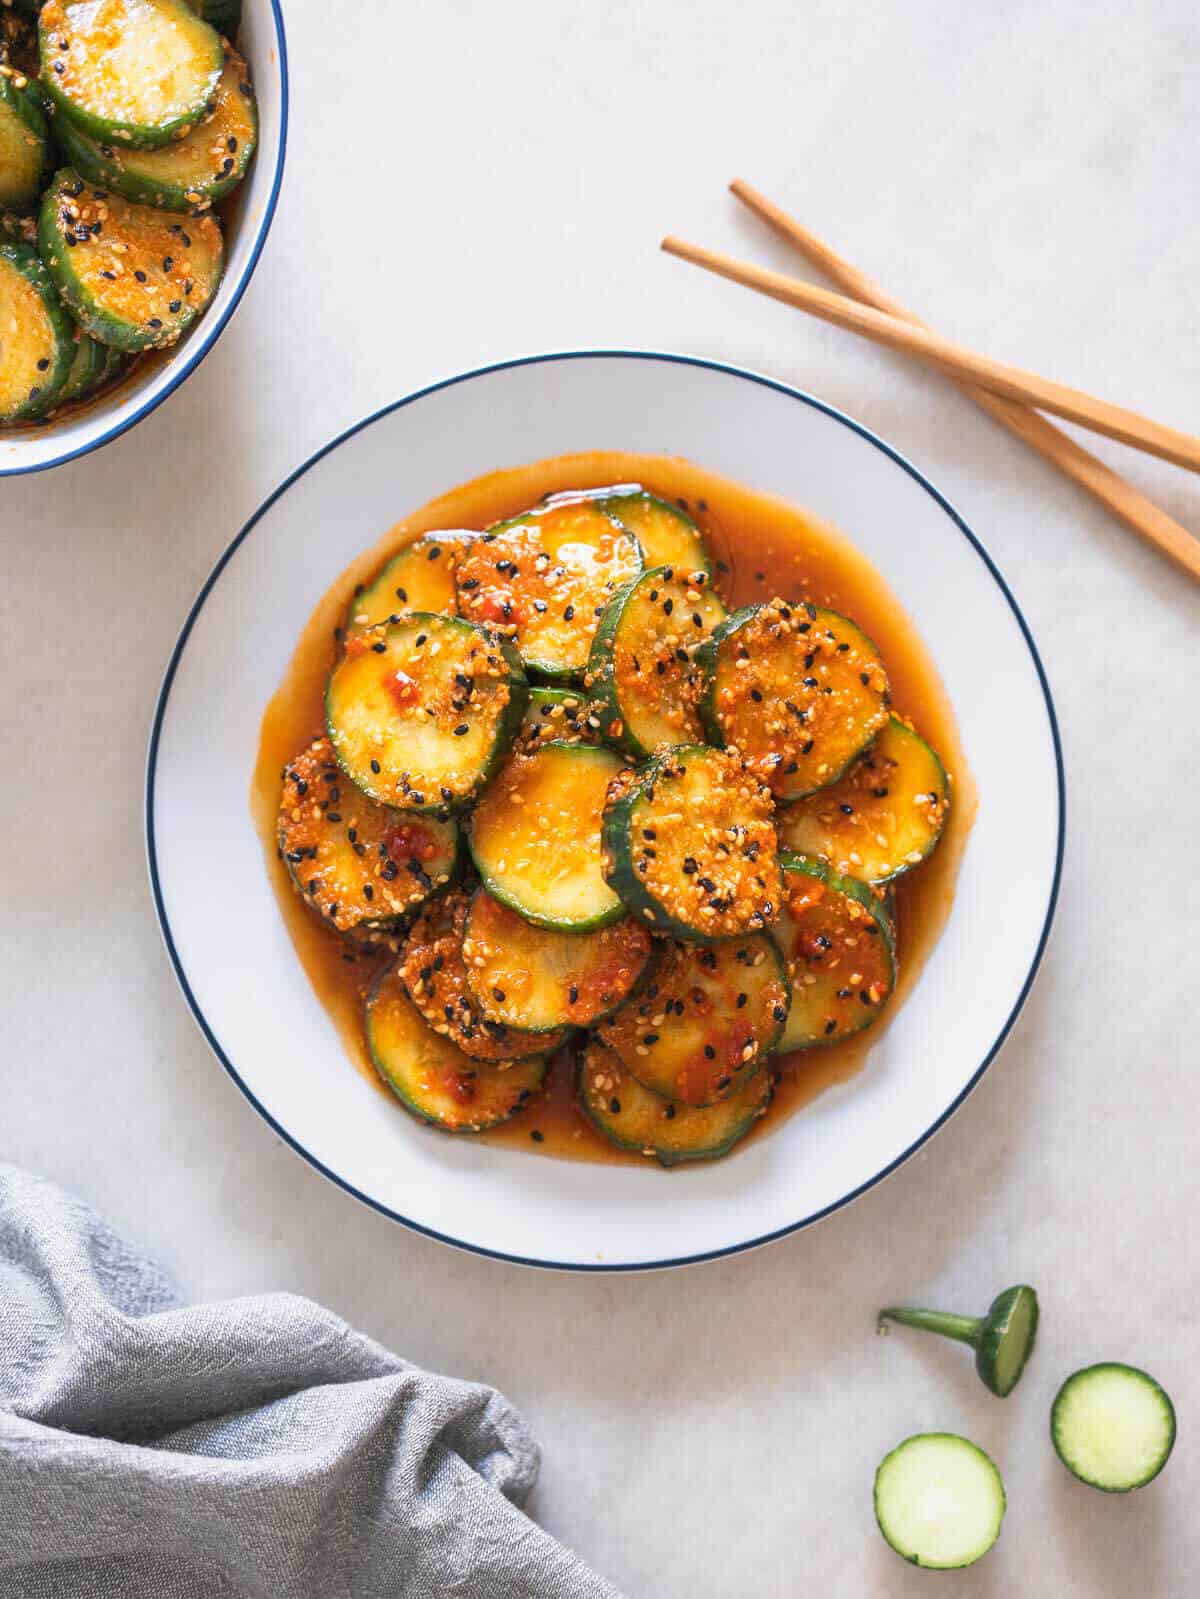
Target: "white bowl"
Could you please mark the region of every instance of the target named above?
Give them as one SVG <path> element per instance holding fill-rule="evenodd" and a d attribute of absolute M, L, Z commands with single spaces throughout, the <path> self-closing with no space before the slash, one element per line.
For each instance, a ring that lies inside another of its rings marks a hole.
<path fill-rule="evenodd" d="M 528 357 L 444 381 L 385 408 L 326 446 L 278 489 L 230 545 L 195 603 L 166 672 L 151 739 L 147 788 L 148 861 L 164 938 L 186 996 L 214 1051 L 254 1106 L 301 1155 L 348 1191 L 396 1220 L 456 1245 L 532 1265 L 609 1270 L 675 1265 L 746 1248 L 807 1224 L 866 1190 L 916 1150 L 963 1100 L 1001 1045 L 1031 985 L 1054 911 L 1063 845 L 1062 766 L 1050 694 L 1030 635 L 1012 596 L 978 540 L 923 476 L 879 438 L 817 400 L 760 376 L 687 357 L 629 351 Z M 591 448 L 667 451 L 809 508 L 847 533 L 882 571 L 929 647 L 953 703 L 981 800 L 947 926 L 913 990 L 871 1050 L 865 1069 L 725 1161 L 678 1171 L 554 1160 L 422 1130 L 354 1071 L 294 952 L 266 872 L 247 802 L 262 714 L 315 602 L 343 567 L 402 515 L 451 487 L 500 466 Z"/>
<path fill-rule="evenodd" d="M 284 26 L 279 0 L 243 0 L 243 17 L 238 43 L 250 66 L 258 102 L 260 142 L 226 225 L 226 266 L 221 285 L 204 317 L 166 357 L 147 364 L 146 369 L 81 409 L 41 426 L 0 429 L 0 478 L 48 469 L 105 445 L 147 416 L 188 377 L 213 347 L 234 312 L 257 265 L 274 214 L 283 173 L 288 115 L 288 71 Z"/>

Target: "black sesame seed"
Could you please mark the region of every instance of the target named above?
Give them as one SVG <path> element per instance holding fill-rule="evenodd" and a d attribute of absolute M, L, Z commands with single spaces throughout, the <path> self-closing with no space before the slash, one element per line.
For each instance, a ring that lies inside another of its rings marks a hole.
<path fill-rule="evenodd" d="M 469 724 L 464 723 L 460 723 L 453 730 L 454 736 L 465 736 L 469 731 Z"/>
<path fill-rule="evenodd" d="M 569 988 L 568 995 L 569 1004 L 573 1005 L 578 1002 L 579 994 L 578 986 L 573 985 Z"/>
<path fill-rule="evenodd" d="M 714 1059 L 716 1054 L 715 1048 L 710 1044 L 706 1043 L 704 1046 L 704 1054 L 707 1059 Z"/>
<path fill-rule="evenodd" d="M 575 610 L 573 605 L 568 604 L 564 610 L 564 620 L 570 621 L 574 618 Z"/>
<path fill-rule="evenodd" d="M 537 1143 L 542 1143 L 544 1140 L 544 1134 L 539 1130 L 531 1130 L 531 1140 Z"/>
<path fill-rule="evenodd" d="M 381 769 L 380 764 L 377 759 L 370 759 L 370 767 L 372 772 L 377 775 L 380 773 Z"/>
<path fill-rule="evenodd" d="M 137 281 L 144 284 L 149 280 L 146 273 L 140 269 L 135 269 L 134 275 Z"/>
<path fill-rule="evenodd" d="M 365 884 L 363 888 L 363 896 L 369 901 L 373 900 L 374 894 L 374 890 L 371 884 Z"/>

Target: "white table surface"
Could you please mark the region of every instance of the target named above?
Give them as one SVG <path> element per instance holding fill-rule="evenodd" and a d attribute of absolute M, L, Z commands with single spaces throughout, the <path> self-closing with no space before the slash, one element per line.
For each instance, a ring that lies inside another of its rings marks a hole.
<path fill-rule="evenodd" d="M 874 1530 L 869 1489 L 880 1455 L 912 1430 L 961 1429 L 994 1454 L 1007 1480 L 1010 1508 L 1000 1545 L 981 1567 L 945 1584 L 961 1595 L 1182 1596 L 1200 1584 L 1196 1044 L 1200 914 L 1197 865 L 1198 590 L 946 387 L 894 357 L 657 254 L 665 230 L 783 267 L 789 258 L 723 190 L 737 172 L 777 197 L 952 336 L 1188 428 L 1200 421 L 1200 231 L 1193 202 L 1200 23 L 1185 0 L 946 7 L 935 0 L 779 1 L 499 5 L 291 6 L 293 124 L 282 203 L 259 272 L 215 354 L 148 422 L 98 454 L 44 476 L 0 484 L 3 720 L 10 778 L 2 785 L 5 1069 L 0 1153 L 75 1188 L 171 1267 L 190 1297 L 286 1288 L 313 1295 L 418 1362 L 496 1383 L 525 1411 L 546 1449 L 536 1515 L 633 1595 L 917 1595 L 937 1584 L 895 1560 Z M 178 992 L 154 923 L 142 852 L 142 759 L 164 662 L 197 588 L 230 537 L 283 476 L 332 435 L 378 405 L 451 371 L 534 349 L 607 345 L 674 348 L 747 365 L 809 389 L 878 430 L 924 469 L 968 518 L 1009 579 L 1041 646 L 1061 719 L 1068 780 L 1068 849 L 1057 925 L 1038 983 L 1012 1038 L 965 1108 L 919 1157 L 845 1212 L 760 1252 L 679 1273 L 592 1279 L 534 1272 L 460 1254 L 370 1214 L 303 1164 L 260 1122 L 209 1053 Z M 1047 1443 L 1047 1405 L 1062 1375 L 1102 1357 L 1146 1364 L 1176 1396 L 1182 1433 L 1168 1473 L 1145 1493 L 1110 1500 L 1068 1479 Z M 903 1297 L 972 1311 L 1021 1278 L 1040 1288 L 1044 1331 L 1021 1389 L 1003 1404 L 977 1385 L 966 1352 L 909 1334 L 874 1337 L 873 1309 Z M 1185 473 L 1103 445 L 1100 450 L 1198 530 L 1200 490 Z"/>

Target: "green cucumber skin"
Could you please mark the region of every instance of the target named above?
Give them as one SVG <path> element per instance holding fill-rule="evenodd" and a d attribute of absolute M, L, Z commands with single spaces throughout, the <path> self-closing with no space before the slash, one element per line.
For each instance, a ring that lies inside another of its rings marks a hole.
<path fill-rule="evenodd" d="M 135 355 L 151 349 L 172 347 L 201 318 L 215 296 L 220 283 L 220 274 L 215 278 L 210 299 L 187 307 L 179 314 L 171 329 L 172 337 L 164 342 L 161 331 L 128 322 L 104 310 L 84 289 L 70 264 L 71 249 L 67 245 L 59 224 L 59 209 L 63 193 L 83 186 L 83 180 L 70 167 L 59 169 L 43 198 L 38 221 L 39 250 L 62 300 L 78 324 L 98 342 L 126 354 Z"/>
<path fill-rule="evenodd" d="M 177 214 L 194 214 L 197 209 L 196 203 L 187 199 L 187 193 L 198 193 L 213 204 L 221 203 L 243 180 L 257 144 L 257 108 L 253 99 L 255 137 L 243 145 L 233 171 L 226 177 L 211 179 L 184 190 L 137 175 L 106 154 L 103 144 L 88 136 L 66 117 L 58 118 L 55 131 L 64 156 L 73 168 L 90 183 L 110 190 L 133 202 Z"/>
<path fill-rule="evenodd" d="M 697 943 L 709 944 L 721 941 L 675 919 L 647 892 L 634 868 L 631 844 L 634 808 L 644 795 L 645 790 L 655 783 L 664 766 L 690 754 L 707 752 L 707 746 L 683 745 L 674 747 L 651 759 L 630 789 L 613 804 L 606 805 L 602 819 L 601 848 L 605 878 L 624 904 L 651 930 Z"/>
<path fill-rule="evenodd" d="M 56 404 L 82 399 L 95 390 L 106 377 L 108 369 L 107 349 L 81 330 L 67 380 L 56 399 Z"/>
<path fill-rule="evenodd" d="M 71 319 L 62 305 L 51 275 L 36 251 L 29 244 L 0 242 L 0 257 L 13 265 L 37 291 L 44 305 L 55 336 L 55 353 L 51 366 L 43 376 L 37 396 L 27 400 L 7 421 L 35 420 L 54 407 L 68 378 L 75 354 L 74 329 Z"/>
<path fill-rule="evenodd" d="M 1006 1398 L 1017 1385 L 1034 1347 L 1040 1315 L 1040 1309 L 1035 1289 L 1023 1283 L 1006 1290 L 994 1300 L 983 1323 L 976 1348 L 976 1371 L 986 1387 L 999 1398 Z M 998 1377 L 998 1362 L 1012 1313 L 1022 1301 L 1031 1303 L 1031 1317 L 1027 1345 L 1011 1381 L 1005 1386 L 1000 1385 Z"/>
<path fill-rule="evenodd" d="M 1063 1465 L 1076 1480 L 1099 1491 L 1112 1494 L 1125 1494 L 1144 1487 L 1154 1480 L 1166 1466 L 1175 1445 L 1177 1434 L 1177 1417 L 1173 1402 L 1163 1387 L 1148 1372 L 1122 1362 L 1099 1362 L 1074 1372 L 1066 1378 L 1058 1391 L 1051 1409 L 1049 1425 L 1050 1436 L 1056 1454 Z M 1059 1409 L 1065 1397 L 1074 1381 L 1098 1370 L 1117 1371 L 1142 1382 L 1154 1389 L 1163 1403 L 1170 1420 L 1170 1435 L 1161 1459 L 1151 1472 L 1136 1482 L 1124 1486 L 1112 1487 L 1083 1476 L 1072 1466 L 1065 1453 L 1058 1431 Z"/>
<path fill-rule="evenodd" d="M 217 33 L 212 28 L 213 67 L 209 74 L 208 90 L 202 100 L 182 114 L 154 127 L 111 120 L 97 115 L 76 104 L 59 86 L 57 76 L 49 67 L 55 56 L 52 40 L 48 46 L 45 26 L 39 16 L 39 48 L 42 64 L 42 86 L 56 112 L 91 137 L 102 142 L 121 144 L 130 149 L 151 149 L 160 148 L 183 136 L 212 108 L 223 64 L 223 50 Z"/>
<path fill-rule="evenodd" d="M 629 731 L 629 724 L 621 709 L 615 682 L 614 652 L 617 633 L 627 605 L 646 573 L 642 572 L 616 590 L 600 619 L 593 638 L 585 675 L 588 696 L 595 703 L 593 712 L 600 722 L 600 733 L 605 743 L 619 751 L 641 758 L 652 754 Z M 610 732 L 611 725 L 619 720 L 623 727 L 622 735 L 615 737 Z"/>
<path fill-rule="evenodd" d="M 201 17 L 221 35 L 234 43 L 241 24 L 242 0 L 194 0 L 194 8 Z"/>
<path fill-rule="evenodd" d="M 39 173 L 28 192 L 20 196 L 13 196 L 9 202 L 9 207 L 32 207 L 36 204 L 52 166 L 52 157 L 49 126 L 43 110 L 38 84 L 31 79 L 23 89 L 18 89 L 13 81 L 0 74 L 0 98 L 15 114 L 40 144 L 41 157 Z"/>

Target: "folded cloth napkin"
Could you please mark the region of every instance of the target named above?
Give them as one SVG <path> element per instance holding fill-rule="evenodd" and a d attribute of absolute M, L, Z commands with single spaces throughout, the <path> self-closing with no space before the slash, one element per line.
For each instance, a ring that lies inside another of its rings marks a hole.
<path fill-rule="evenodd" d="M 0 1597 L 13 1599 L 419 1599 L 453 1595 L 485 1599 L 619 1599 L 618 1592 L 528 1519 L 519 1507 L 536 1480 L 540 1454 L 522 1419 L 494 1389 L 427 1373 L 353 1331 L 336 1316 L 305 1299 L 280 1293 L 182 1309 L 163 1273 L 123 1244 L 91 1210 L 50 1184 L 0 1163 Z"/>

